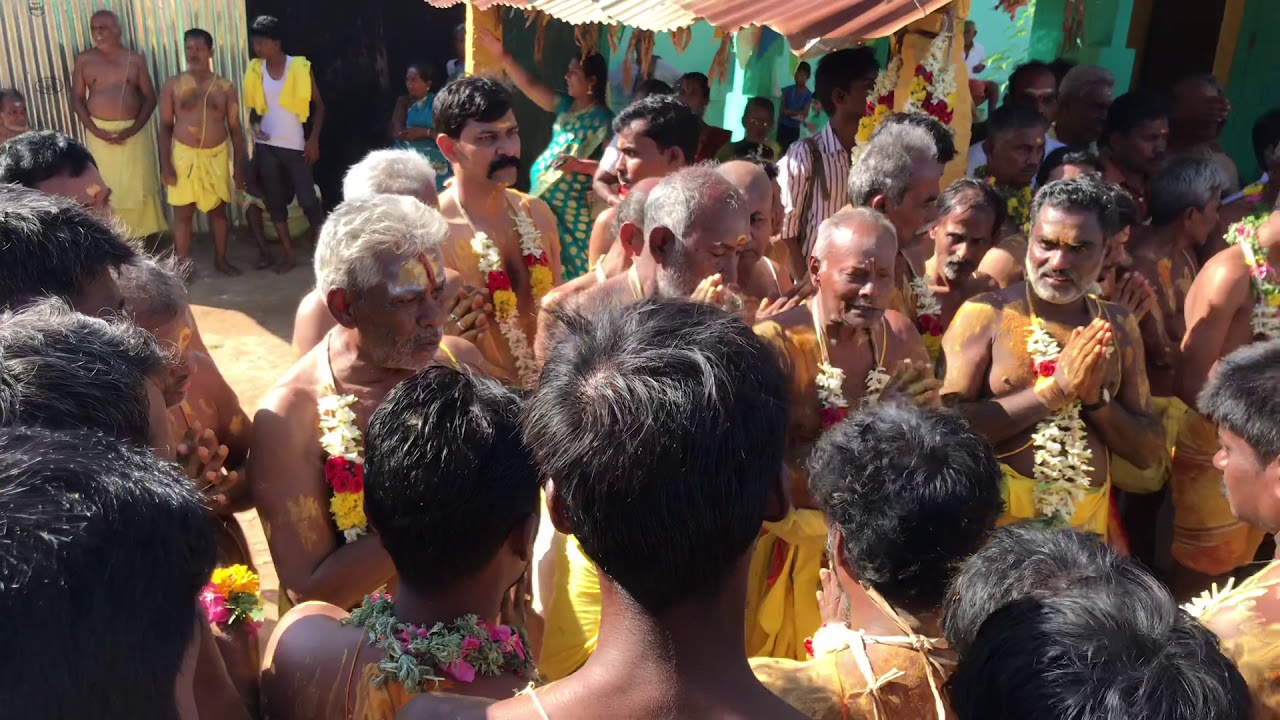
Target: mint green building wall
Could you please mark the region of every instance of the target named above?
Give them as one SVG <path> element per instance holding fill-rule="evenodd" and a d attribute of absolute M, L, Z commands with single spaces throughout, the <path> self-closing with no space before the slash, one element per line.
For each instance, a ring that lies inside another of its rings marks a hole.
<path fill-rule="evenodd" d="M 1080 63 L 1097 64 L 1111 71 L 1116 78 L 1116 95 L 1127 92 L 1131 82 L 1135 52 L 1126 46 L 1132 14 L 1132 0 L 1091 0 L 1086 3 L 1085 28 L 1080 46 L 1065 53 L 1065 57 Z M 1066 9 L 1066 0 L 1036 0 L 1028 51 L 1029 58 L 1048 62 L 1058 57 L 1063 38 L 1062 24 Z"/>
<path fill-rule="evenodd" d="M 972 4 L 969 18 L 976 23 L 978 31 L 977 42 L 983 46 L 988 58 L 987 68 L 976 77 L 992 81 L 1004 86 L 1011 71 L 1026 59 L 1030 40 L 1030 18 L 1025 18 L 1021 28 L 1004 11 L 995 9 L 994 3 L 981 0 Z M 1028 8 L 1018 10 L 1017 18 L 1023 18 L 1027 15 Z"/>

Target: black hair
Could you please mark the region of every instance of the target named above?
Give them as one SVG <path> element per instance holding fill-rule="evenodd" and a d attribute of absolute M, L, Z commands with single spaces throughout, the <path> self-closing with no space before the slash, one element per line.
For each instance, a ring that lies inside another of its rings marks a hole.
<path fill-rule="evenodd" d="M 775 111 L 775 107 L 774 103 L 770 98 L 761 96 L 756 96 L 748 99 L 745 104 L 744 112 L 748 112 L 754 109 L 761 109 L 766 111 L 772 116 Z"/>
<path fill-rule="evenodd" d="M 1057 58 L 1047 64 L 1049 68 L 1054 75 L 1057 83 L 1060 85 L 1067 74 L 1070 70 L 1076 67 L 1077 63 L 1073 61 L 1063 58 Z"/>
<path fill-rule="evenodd" d="M 987 122 L 987 135 L 989 139 L 993 139 L 1000 135 L 1010 132 L 1032 129 L 1037 129 L 1043 132 L 1048 126 L 1048 121 L 1033 109 L 1022 104 L 1015 103 L 1001 105 L 991 113 Z"/>
<path fill-rule="evenodd" d="M 807 75 L 812 76 L 812 72 L 810 64 L 806 61 L 801 61 L 797 66 L 795 72 L 804 71 Z"/>
<path fill-rule="evenodd" d="M 35 188 L 37 184 L 58 176 L 78 177 L 96 164 L 88 149 L 73 138 L 59 131 L 29 131 L 15 137 L 0 145 L 0 182 Z"/>
<path fill-rule="evenodd" d="M 1260 168 L 1265 171 L 1268 165 L 1268 153 L 1275 154 L 1280 147 L 1280 108 L 1274 108 L 1262 114 L 1255 122 L 1252 128 L 1252 145 L 1256 160 Z"/>
<path fill-rule="evenodd" d="M 1246 720 L 1251 717 L 1252 703 L 1246 683 L 1232 661 L 1223 654 L 1216 636 L 1184 612 L 1178 611 L 1166 593 L 1149 594 L 1120 585 L 1088 591 L 1018 599 L 993 613 L 982 626 L 971 648 L 961 659 L 947 684 L 951 705 L 958 720 L 1021 720 L 1025 718 L 1059 718 L 1065 720 L 1127 720 L 1131 718 L 1159 718 L 1163 720 Z"/>
<path fill-rule="evenodd" d="M 1014 88 L 1034 75 L 1043 72 L 1055 73 L 1054 69 L 1047 63 L 1040 61 L 1033 60 L 1019 65 L 1010 73 L 1007 81 L 1009 97 L 1014 96 L 1015 92 Z M 1056 81 L 1061 81 L 1059 76 Z"/>
<path fill-rule="evenodd" d="M 1051 597 L 1073 589 L 1097 592 L 1116 584 L 1134 588 L 1138 596 L 1167 594 L 1162 585 L 1152 577 L 1133 559 L 1117 554 L 1093 535 L 1062 529 L 1055 530 L 1031 523 L 1020 523 L 999 528 L 990 535 L 989 542 L 965 561 L 953 579 L 944 604 L 943 633 L 950 647 L 963 657 L 968 651 L 984 621 L 999 608 L 1021 597 Z"/>
<path fill-rule="evenodd" d="M 436 95 L 433 105 L 433 118 L 437 132 L 455 139 L 459 138 L 468 121 L 487 123 L 496 122 L 512 110 L 512 95 L 509 88 L 494 78 L 483 76 L 469 76 L 458 78 L 441 89 Z"/>
<path fill-rule="evenodd" d="M 830 115 L 834 113 L 835 109 L 833 97 L 837 90 L 847 90 L 857 81 L 876 74 L 881 69 L 874 51 L 868 47 L 857 47 L 839 50 L 825 56 L 819 61 L 815 81 L 815 96 L 823 109 Z"/>
<path fill-rule="evenodd" d="M 0 185 L 0 280 L 0 310 L 11 308 L 37 297 L 55 296 L 73 300 L 84 290 L 86 284 L 101 273 L 113 270 L 134 257 L 136 252 L 97 218 L 72 200 L 12 185 Z"/>
<path fill-rule="evenodd" d="M 1152 226 L 1165 227 L 1178 221 L 1188 209 L 1204 210 L 1214 199 L 1219 199 L 1229 183 L 1217 162 L 1205 158 L 1186 156 L 1177 156 L 1168 161 L 1155 175 L 1151 182 L 1149 210 Z"/>
<path fill-rule="evenodd" d="M 1219 426 L 1240 437 L 1251 447 L 1260 463 L 1268 463 L 1280 457 L 1280 339 L 1266 342 L 1248 344 L 1234 351 L 1221 360 L 1197 398 L 1197 406 L 1200 412 Z"/>
<path fill-rule="evenodd" d="M 917 126 L 928 131 L 933 138 L 937 151 L 937 161 L 944 165 L 951 162 L 957 156 L 957 149 L 955 144 L 954 135 L 950 128 L 931 116 L 921 113 L 894 112 L 886 116 L 872 134 L 872 140 L 882 127 L 898 124 Z"/>
<path fill-rule="evenodd" d="M 773 164 L 772 161 L 776 159 L 773 149 L 768 144 L 748 142 L 746 140 L 731 144 L 729 160 L 745 160 L 764 167 L 763 163 Z M 774 175 L 770 179 L 776 178 L 777 173 L 776 166 L 773 171 Z"/>
<path fill-rule="evenodd" d="M 1109 107 L 1102 137 L 1103 144 L 1109 146 L 1111 134 L 1117 133 L 1128 135 L 1143 124 L 1161 119 L 1168 120 L 1170 113 L 1170 104 L 1166 96 L 1151 92 L 1138 90 L 1126 93 L 1117 97 Z"/>
<path fill-rule="evenodd" d="M 1077 149 L 1062 145 L 1047 154 L 1040 166 L 1035 182 L 1035 187 L 1042 187 L 1049 183 L 1049 177 L 1053 171 L 1064 165 L 1085 166 L 1091 167 L 1094 171 L 1100 174 L 1104 171 L 1104 166 L 1099 156 L 1093 151 L 1086 149 Z"/>
<path fill-rule="evenodd" d="M 188 260 L 178 260 L 171 253 L 158 258 L 144 254 L 121 266 L 118 277 L 118 284 L 130 313 L 141 326 L 152 327 L 162 325 L 185 313 L 189 306 L 189 298 L 185 283 L 191 272 L 192 262 Z"/>
<path fill-rule="evenodd" d="M 184 42 L 189 39 L 196 38 L 204 41 L 209 49 L 213 49 L 213 36 L 207 31 L 200 28 L 191 28 L 184 33 Z"/>
<path fill-rule="evenodd" d="M 655 78 L 648 78 L 639 82 L 634 88 L 633 93 L 636 99 L 641 99 L 648 96 L 655 95 L 671 95 L 674 89 L 667 83 Z"/>
<path fill-rule="evenodd" d="M 9 99 L 14 99 L 18 101 L 24 101 L 25 99 L 22 93 L 17 88 L 0 87 L 0 105 L 2 105 L 4 100 Z"/>
<path fill-rule="evenodd" d="M 442 366 L 427 367 L 393 387 L 371 417 L 367 431 L 364 488 L 365 511 L 395 565 L 402 582 L 423 593 L 436 593 L 483 570 L 519 523 L 539 511 L 539 472 L 521 438 L 520 427 L 521 401 L 516 393 L 488 378 Z"/>
<path fill-rule="evenodd" d="M 652 140 L 663 150 L 676 146 L 683 152 L 686 163 L 692 163 L 695 157 L 701 129 L 701 120 L 689 107 L 672 95 L 651 95 L 627 105 L 615 116 L 612 126 L 615 133 L 628 129 L 636 120 L 644 123 L 643 135 Z"/>
<path fill-rule="evenodd" d="M 6 618 L 0 678 L 5 714 L 12 717 L 178 719 L 175 683 L 198 624 L 206 621 L 197 606 L 197 594 L 208 581 L 215 562 L 215 541 L 194 487 L 171 466 L 142 448 L 123 446 L 115 439 L 91 432 L 54 431 L 28 427 L 0 429 L 0 558 L 0 615 Z"/>
<path fill-rule="evenodd" d="M 1074 178 L 1057 180 L 1042 187 L 1036 192 L 1032 202 L 1030 220 L 1034 224 L 1042 208 L 1047 207 L 1087 211 L 1095 215 L 1103 233 L 1109 226 L 1108 216 L 1111 203 L 1110 194 L 1101 178 L 1089 175 Z"/>
<path fill-rule="evenodd" d="M 279 19 L 270 15 L 260 15 L 254 19 L 250 26 L 249 33 L 250 37 L 259 36 L 270 40 L 279 41 L 283 41 L 283 29 Z"/>
<path fill-rule="evenodd" d="M 525 437 L 545 477 L 554 479 L 555 496 L 577 540 L 599 569 L 648 612 L 655 613 L 694 597 L 713 597 L 753 545 L 783 469 L 788 384 L 775 355 L 742 320 L 708 304 L 652 299 L 623 307 L 601 307 L 590 317 L 563 309 L 552 314 L 560 334 L 547 359 L 525 417 Z"/>
<path fill-rule="evenodd" d="M 1112 237 L 1124 230 L 1140 223 L 1141 219 L 1140 210 L 1130 193 L 1120 185 L 1113 183 L 1106 183 L 1110 196 L 1111 205 L 1108 215 L 1108 224 L 1105 230 L 1107 237 Z"/>
<path fill-rule="evenodd" d="M 982 545 L 1003 508 L 1000 487 L 1002 472 L 989 443 L 956 414 L 941 410 L 924 410 L 886 402 L 861 411 L 822 435 L 809 459 L 811 493 L 843 536 L 844 566 L 854 578 L 871 586 L 892 604 L 916 614 L 940 609 L 950 577 L 959 564 Z"/>
<path fill-rule="evenodd" d="M 993 228 L 998 230 L 1004 222 L 1007 214 L 1007 202 L 991 184 L 972 178 L 965 177 L 955 181 L 941 192 L 936 203 L 939 218 L 946 217 L 953 212 L 968 209 L 983 209 L 993 216 Z"/>
<path fill-rule="evenodd" d="M 604 56 L 596 52 L 590 52 L 584 57 L 579 58 L 581 69 L 585 77 L 591 79 L 591 97 L 601 104 L 605 103 L 608 83 L 608 63 Z"/>
<path fill-rule="evenodd" d="M 15 313 L 0 314 L 0 372 L 8 377 L 16 400 L 9 423 L 60 430 L 92 429 L 114 439 L 146 447 L 151 431 L 148 383 L 167 370 L 167 358 L 152 335 L 125 319 L 105 320 L 75 312 L 58 299 L 43 299 Z"/>
<path fill-rule="evenodd" d="M 434 83 L 436 74 L 436 67 L 431 63 L 427 62 L 415 61 L 406 66 L 406 72 L 410 69 L 414 70 L 419 76 L 423 80 L 428 83 Z"/>
<path fill-rule="evenodd" d="M 680 80 L 681 85 L 687 80 L 693 81 L 695 85 L 701 92 L 704 98 L 709 99 L 711 91 L 709 79 L 706 74 L 699 72 L 690 72 L 683 75 Z"/>

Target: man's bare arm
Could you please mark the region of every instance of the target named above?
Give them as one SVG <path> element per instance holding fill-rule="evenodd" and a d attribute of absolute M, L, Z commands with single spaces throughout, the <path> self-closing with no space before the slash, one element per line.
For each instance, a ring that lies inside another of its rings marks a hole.
<path fill-rule="evenodd" d="M 244 189 L 244 167 L 247 157 L 247 150 L 241 120 L 238 93 L 235 87 L 229 81 L 225 81 L 226 109 L 226 120 L 228 132 L 232 145 L 233 159 L 233 176 L 237 188 Z"/>
<path fill-rule="evenodd" d="M 310 75 L 311 87 L 311 100 L 313 107 L 309 118 L 312 124 L 311 132 L 307 138 L 307 142 L 318 142 L 320 137 L 326 115 L 326 108 L 312 70 Z"/>
<path fill-rule="evenodd" d="M 276 569 L 283 585 L 289 590 L 292 601 L 320 600 L 345 608 L 353 607 L 363 596 L 392 579 L 396 570 L 375 534 L 366 535 L 355 542 L 338 545 L 330 519 L 330 494 L 322 479 L 323 468 L 315 441 L 315 413 L 307 406 L 314 400 L 309 395 L 288 388 L 270 393 L 254 418 L 248 473 Z"/>
<path fill-rule="evenodd" d="M 1138 325 L 1132 314 L 1118 306 L 1112 305 L 1112 333 L 1121 356 L 1122 381 L 1117 398 L 1095 411 L 1084 410 L 1085 419 L 1096 430 L 1106 446 L 1139 469 L 1150 469 L 1168 458 L 1161 423 L 1154 413 L 1146 370 L 1145 354 Z M 1082 403 L 1098 402 L 1099 398 L 1081 398 Z"/>
<path fill-rule="evenodd" d="M 617 208 L 612 207 L 604 209 L 594 222 L 589 242 L 589 260 L 588 267 L 594 268 L 597 262 L 606 255 L 615 239 L 613 228 L 617 215 Z"/>
<path fill-rule="evenodd" d="M 1211 260 L 1194 281 L 1185 303 L 1184 314 L 1187 330 L 1182 342 L 1182 352 L 1175 388 L 1177 396 L 1191 408 L 1195 408 L 1198 394 L 1208 380 L 1213 368 L 1222 356 L 1235 314 L 1249 298 L 1249 282 L 1242 263 L 1239 268 L 1232 267 L 1228 260 L 1228 250 Z"/>
<path fill-rule="evenodd" d="M 172 145 L 176 115 L 173 100 L 173 90 L 174 82 L 172 77 L 162 85 L 161 91 L 159 131 L 160 141 L 158 151 L 162 182 L 168 185 L 176 184 L 176 172 L 172 164 Z"/>
<path fill-rule="evenodd" d="M 945 374 L 941 391 L 944 402 L 955 407 L 981 433 L 995 446 L 1025 431 L 1051 414 L 1051 410 L 1040 399 L 1032 386 L 1000 397 L 987 397 L 987 378 L 993 358 L 992 345 L 1000 320 L 1000 310 L 992 304 L 997 301 L 990 295 L 978 297 L 963 304 L 956 314 L 943 338 L 943 355 L 945 359 Z"/>
<path fill-rule="evenodd" d="M 137 62 L 137 81 L 139 93 L 141 97 L 141 104 L 138 114 L 135 118 L 132 126 L 120 134 L 122 138 L 132 137 L 143 129 L 157 107 L 157 97 L 155 89 L 146 66 L 145 60 L 140 54 L 134 53 L 134 58 Z"/>
<path fill-rule="evenodd" d="M 987 276 L 1001 288 L 1007 287 L 1022 280 L 1023 275 L 1022 263 L 1015 253 L 1016 249 L 1010 240 L 1006 239 L 986 253 L 980 263 L 977 272 Z"/>

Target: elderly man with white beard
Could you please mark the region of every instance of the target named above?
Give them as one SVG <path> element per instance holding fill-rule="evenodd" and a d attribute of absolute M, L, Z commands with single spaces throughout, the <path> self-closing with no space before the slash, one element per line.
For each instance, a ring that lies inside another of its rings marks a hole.
<path fill-rule="evenodd" d="M 1162 431 L 1153 411 L 1139 327 L 1128 308 L 1096 299 L 1086 293 L 1103 264 L 1106 247 L 1104 229 L 1109 197 L 1105 186 L 1095 178 L 1084 177 L 1050 183 L 1035 197 L 1023 282 L 975 297 L 959 308 L 943 339 L 943 401 L 955 404 L 975 428 L 986 435 L 1002 461 L 1007 505 L 1000 524 L 1036 519 L 1122 541 L 1122 536 L 1112 532 L 1110 459 L 1113 453 L 1141 469 L 1156 464 L 1164 450 Z"/>

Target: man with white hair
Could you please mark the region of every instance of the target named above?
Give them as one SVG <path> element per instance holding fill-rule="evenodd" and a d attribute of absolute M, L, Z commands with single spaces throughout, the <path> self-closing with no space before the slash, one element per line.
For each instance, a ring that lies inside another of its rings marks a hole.
<path fill-rule="evenodd" d="M 411 197 L 380 195 L 341 203 L 324 223 L 315 252 L 317 286 L 338 324 L 323 341 L 296 362 L 266 395 L 254 420 L 248 474 L 281 583 L 280 602 L 282 609 L 304 600 L 322 600 L 348 609 L 393 577 L 392 562 L 368 528 L 362 507 L 363 427 L 386 393 L 398 382 L 431 363 L 480 366 L 479 353 L 465 341 L 442 335 L 448 316 L 440 244 L 449 230 L 440 214 Z"/>
<path fill-rule="evenodd" d="M 1115 79 L 1111 72 L 1097 65 L 1077 65 L 1066 73 L 1058 88 L 1058 103 L 1056 116 L 1047 136 L 1045 150 L 1046 155 L 1061 147 L 1098 152 L 1097 144 L 1106 126 L 1107 114 L 1113 99 Z"/>
<path fill-rule="evenodd" d="M 745 296 L 754 300 L 775 300 L 790 291 L 793 285 L 789 269 L 773 261 L 764 254 L 770 247 L 774 220 L 773 215 L 774 185 L 768 171 L 760 163 L 744 160 L 733 160 L 719 165 L 717 171 L 737 188 L 747 202 L 749 225 L 748 241 L 738 251 L 738 282 Z"/>
<path fill-rule="evenodd" d="M 792 511 L 783 522 L 767 523 L 756 547 L 748 589 L 748 655 L 805 659 L 802 641 L 816 631 L 821 621 L 810 589 L 818 586 L 827 535 L 822 512 L 809 493 L 806 461 L 813 446 L 825 430 L 862 405 L 871 403 L 888 393 L 903 394 L 920 403 L 936 403 L 936 386 L 923 340 L 909 319 L 890 307 L 897 242 L 894 225 L 877 210 L 861 207 L 839 212 L 821 223 L 809 265 L 809 280 L 816 294 L 807 302 L 758 324 L 754 331 L 777 352 L 790 379 L 792 404 L 786 442 L 789 496 Z M 777 578 L 771 577 L 779 566 L 787 569 Z"/>
<path fill-rule="evenodd" d="M 343 182 L 344 200 L 366 199 L 385 194 L 414 197 L 432 208 L 438 208 L 438 197 L 435 184 L 435 171 L 429 160 L 415 151 L 403 149 L 374 150 L 348 169 Z M 445 328 L 446 334 L 459 336 L 474 343 L 487 325 L 484 307 L 488 300 L 485 291 L 463 286 L 457 272 L 446 269 L 444 276 L 449 298 L 456 296 L 449 313 L 449 322 Z M 321 290 L 313 289 L 299 303 L 295 316 L 292 343 L 294 349 L 300 356 L 314 347 L 337 323 L 327 306 L 327 301 Z"/>

